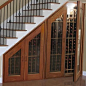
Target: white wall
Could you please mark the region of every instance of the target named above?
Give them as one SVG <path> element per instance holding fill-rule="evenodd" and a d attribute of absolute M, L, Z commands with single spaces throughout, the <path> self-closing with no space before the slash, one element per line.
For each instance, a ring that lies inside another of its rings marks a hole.
<path fill-rule="evenodd" d="M 2 75 L 3 67 L 2 69 L 3 66 L 3 62 L 2 64 L 3 60 L 2 58 L 4 57 L 0 56 L 0 83 L 2 83 L 2 79 L 3 79 Z"/>
<path fill-rule="evenodd" d="M 0 6 L 7 1 L 9 0 L 0 0 Z"/>
<path fill-rule="evenodd" d="M 84 57 L 83 62 L 83 70 L 86 71 L 86 23 L 85 25 L 85 29 L 84 34 L 85 32 L 85 36 L 84 41 L 85 39 L 84 44 L 84 54 L 83 59 Z M 86 22 L 86 11 L 85 12 L 85 24 Z M 86 6 L 85 5 L 85 10 L 86 10 Z"/>

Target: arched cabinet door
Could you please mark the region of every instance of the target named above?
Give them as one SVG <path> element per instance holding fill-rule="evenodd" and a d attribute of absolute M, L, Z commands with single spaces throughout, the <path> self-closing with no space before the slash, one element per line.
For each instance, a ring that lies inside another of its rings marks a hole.
<path fill-rule="evenodd" d="M 18 81 L 22 81 L 23 80 L 23 76 L 24 70 L 23 72 L 24 66 L 24 42 L 19 43 L 16 47 L 15 47 L 10 50 L 12 51 L 9 51 L 5 54 L 4 59 L 4 67 L 3 74 L 4 72 L 3 77 L 4 75 L 3 81 L 5 82 Z"/>
<path fill-rule="evenodd" d="M 43 75 L 43 52 L 44 38 L 44 24 L 41 25 L 41 26 L 37 28 L 34 32 L 27 37 L 25 41 L 25 59 L 26 57 L 25 62 L 25 74 L 24 72 L 25 76 L 25 80 L 31 80 L 42 79 Z"/>
<path fill-rule="evenodd" d="M 76 48 L 75 61 L 74 75 L 74 81 L 77 81 L 78 79 L 81 75 L 82 67 L 81 69 L 82 65 L 82 62 L 81 64 L 82 60 L 82 55 L 83 47 L 82 49 L 83 45 L 83 41 L 82 43 L 83 39 L 82 38 L 83 34 L 82 36 L 83 30 L 83 22 L 84 24 L 83 16 L 84 11 L 83 8 L 82 4 L 83 6 L 82 2 L 78 1 L 77 4 L 77 23 L 76 36 Z"/>
<path fill-rule="evenodd" d="M 61 9 L 51 17 L 48 19 L 48 32 L 47 47 L 47 59 L 46 63 L 47 61 L 46 66 L 46 78 L 48 78 L 59 77 L 64 76 L 64 69 L 65 65 L 64 67 L 65 62 L 64 64 L 65 56 L 65 48 L 66 34 L 66 25 L 67 13 L 67 9 L 68 8 L 64 7 Z"/>

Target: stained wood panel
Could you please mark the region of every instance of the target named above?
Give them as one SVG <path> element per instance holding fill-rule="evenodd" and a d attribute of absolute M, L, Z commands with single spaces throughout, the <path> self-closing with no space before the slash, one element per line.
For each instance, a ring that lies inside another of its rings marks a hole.
<path fill-rule="evenodd" d="M 43 53 L 44 39 L 44 24 L 43 24 L 38 28 L 31 34 L 26 38 L 25 43 L 25 58 L 26 56 L 25 65 L 25 80 L 31 80 L 42 79 L 43 77 Z"/>
<path fill-rule="evenodd" d="M 20 81 L 21 80 L 22 82 L 24 75 L 23 77 L 24 72 L 23 68 L 24 70 L 24 42 L 22 42 L 19 44 L 6 54 L 5 53 L 4 60 L 4 79 L 3 77 L 4 81 L 5 82 L 16 81 Z"/>
<path fill-rule="evenodd" d="M 65 48 L 64 43 L 65 45 L 66 30 L 66 24 L 65 20 L 66 20 L 67 11 L 66 7 L 64 7 L 56 13 L 51 17 L 48 19 L 48 31 L 47 46 L 47 59 L 46 64 L 47 62 L 46 67 L 46 78 L 59 77 L 64 76 L 64 58 L 65 58 L 64 56 L 65 52 Z"/>
<path fill-rule="evenodd" d="M 83 11 L 82 4 L 79 0 L 77 3 L 78 7 L 77 5 L 77 24 L 76 37 L 76 48 L 75 61 L 74 75 L 74 81 L 77 81 L 78 79 L 81 75 L 81 61 L 82 57 L 81 59 L 82 55 L 82 39 L 83 25 Z"/>

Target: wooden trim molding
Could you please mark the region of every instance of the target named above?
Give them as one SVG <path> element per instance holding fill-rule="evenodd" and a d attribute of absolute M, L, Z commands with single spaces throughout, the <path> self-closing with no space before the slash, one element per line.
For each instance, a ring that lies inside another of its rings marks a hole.
<path fill-rule="evenodd" d="M 1 5 L 0 8 L 1 9 L 13 1 L 14 0 L 8 0 L 8 1 Z"/>

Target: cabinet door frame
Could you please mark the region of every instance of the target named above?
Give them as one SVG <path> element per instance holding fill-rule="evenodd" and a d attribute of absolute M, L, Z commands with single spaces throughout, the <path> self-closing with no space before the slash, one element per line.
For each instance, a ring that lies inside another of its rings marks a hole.
<path fill-rule="evenodd" d="M 23 71 L 24 67 L 24 41 L 23 41 L 9 51 L 4 55 L 3 60 L 3 82 L 7 82 L 16 81 L 20 81 L 24 80 L 24 75 L 23 77 L 24 73 L 24 69 Z M 12 56 L 17 52 L 20 50 L 21 48 L 21 69 L 20 73 L 22 74 L 18 75 L 8 76 L 8 59 Z"/>
<path fill-rule="evenodd" d="M 78 37 L 79 33 L 78 32 L 80 27 L 79 23 L 80 25 L 80 9 L 84 10 L 83 9 L 82 6 L 82 2 L 78 1 L 77 2 L 77 24 L 76 37 L 76 51 L 75 58 L 75 62 L 74 75 L 74 82 L 76 82 L 81 75 L 82 71 L 82 60 L 83 56 L 82 58 L 83 54 L 82 56 L 83 50 L 83 41 L 82 43 L 83 39 L 82 37 L 84 36 L 82 36 L 83 32 L 83 25 L 84 21 L 82 21 L 81 32 L 81 35 L 80 44 L 81 42 L 80 47 L 80 65 L 79 66 L 80 70 L 77 74 L 77 56 L 78 52 L 77 54 L 78 50 Z M 82 16 L 82 20 L 83 20 L 83 14 Z M 84 13 L 84 12 L 83 11 L 83 13 Z"/>
<path fill-rule="evenodd" d="M 43 48 L 44 44 L 44 23 L 40 26 L 28 36 L 25 40 L 25 59 L 26 57 L 25 64 L 25 69 L 24 76 L 24 80 L 34 80 L 43 79 L 43 52 L 44 46 Z M 37 74 L 28 74 L 28 53 L 26 53 L 30 50 L 28 50 L 29 46 L 30 45 L 28 45 L 31 40 L 36 36 L 39 34 L 40 33 L 41 33 L 40 40 L 40 64 L 39 73 Z"/>
<path fill-rule="evenodd" d="M 82 30 L 83 28 L 82 33 L 82 53 L 81 66 L 81 76 L 83 73 L 83 59 L 84 47 L 84 40 L 85 36 L 84 38 L 84 33 L 85 29 L 84 31 L 85 26 L 84 28 L 85 22 L 84 24 L 85 12 L 85 3 L 82 4 L 83 12 L 83 26 Z"/>
<path fill-rule="evenodd" d="M 53 15 L 51 15 L 53 16 L 48 19 L 48 30 L 47 34 L 48 32 L 47 39 L 47 54 L 46 67 L 46 78 L 51 78 L 60 77 L 64 76 L 64 71 L 65 65 L 64 67 L 65 61 L 65 50 L 66 36 L 66 27 L 67 13 L 67 7 L 65 6 L 63 7 L 57 12 Z M 63 29 L 63 33 L 64 33 L 62 37 L 62 51 L 63 49 L 62 53 L 61 66 L 61 72 L 50 72 L 50 54 L 51 46 L 50 48 L 51 44 L 51 25 L 53 21 L 54 21 L 61 16 L 62 14 L 63 16 L 63 27 L 64 25 Z M 62 66 L 62 64 L 63 64 L 63 65 Z"/>

